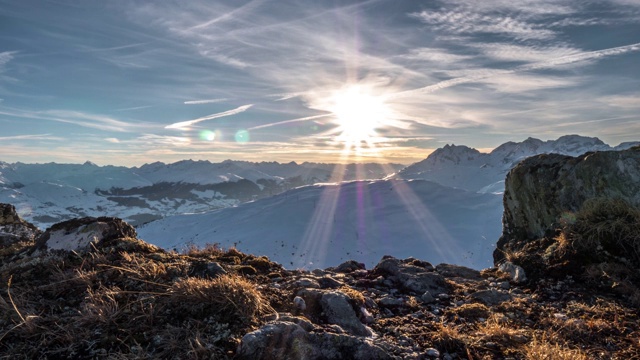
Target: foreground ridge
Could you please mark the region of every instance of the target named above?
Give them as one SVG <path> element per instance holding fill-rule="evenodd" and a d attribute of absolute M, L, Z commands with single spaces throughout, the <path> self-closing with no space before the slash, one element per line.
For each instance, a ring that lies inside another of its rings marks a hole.
<path fill-rule="evenodd" d="M 526 281 L 494 268 L 481 271 L 449 264 L 433 265 L 423 260 L 385 256 L 371 271 L 358 262 L 348 261 L 336 267 L 311 271 L 287 270 L 270 259 L 212 245 L 182 253 L 168 252 L 136 238 L 135 230 L 117 218 L 87 218 L 60 223 L 35 239 L 25 237 L 1 248 L 0 287 L 0 352 L 3 358 L 62 358 L 309 359 L 478 359 L 482 358 L 541 359 L 627 359 L 640 357 L 639 328 L 636 303 L 604 286 L 591 284 L 573 276 L 530 279 Z M 56 250 L 52 242 L 64 247 Z"/>

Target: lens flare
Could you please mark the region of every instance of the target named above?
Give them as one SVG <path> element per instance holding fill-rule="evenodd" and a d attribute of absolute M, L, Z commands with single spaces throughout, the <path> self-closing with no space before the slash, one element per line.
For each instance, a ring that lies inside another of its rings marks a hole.
<path fill-rule="evenodd" d="M 249 142 L 250 138 L 250 135 L 248 131 L 246 130 L 240 130 L 236 132 L 235 137 L 235 141 L 238 143 L 245 143 Z"/>
<path fill-rule="evenodd" d="M 207 141 L 213 141 L 216 139 L 216 135 L 215 132 L 208 130 L 203 130 L 205 131 L 201 131 L 199 135 L 200 137 L 200 139 Z"/>

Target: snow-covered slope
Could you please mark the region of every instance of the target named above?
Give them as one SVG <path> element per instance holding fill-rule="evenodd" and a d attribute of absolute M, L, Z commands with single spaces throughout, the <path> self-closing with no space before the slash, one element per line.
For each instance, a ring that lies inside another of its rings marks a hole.
<path fill-rule="evenodd" d="M 385 254 L 401 257 L 413 256 L 436 263 L 445 262 L 480 268 L 491 266 L 493 246 L 501 232 L 502 197 L 494 194 L 482 194 L 449 188 L 429 181 L 380 180 L 350 182 L 300 187 L 276 196 L 204 214 L 172 216 L 138 227 L 138 235 L 144 240 L 169 249 L 180 249 L 189 244 L 203 245 L 207 243 L 218 243 L 224 247 L 234 246 L 249 253 L 265 255 L 289 268 L 323 268 L 336 265 L 348 259 L 355 259 L 371 267 Z"/>
<path fill-rule="evenodd" d="M 424 179 L 434 181 L 449 186 L 473 191 L 488 192 L 502 192 L 504 188 L 503 181 L 508 171 L 520 161 L 531 156 L 544 153 L 554 153 L 575 156 L 591 151 L 618 150 L 629 148 L 639 143 L 637 142 L 620 144 L 616 147 L 611 147 L 597 138 L 587 137 L 576 135 L 567 135 L 554 140 L 544 141 L 537 139 L 529 138 L 521 142 L 507 142 L 497 147 L 490 153 L 482 153 L 466 146 L 447 145 L 436 150 L 424 160 L 413 164 L 390 176 L 388 178 L 405 179 Z"/>
<path fill-rule="evenodd" d="M 155 163 L 133 168 L 110 166 L 98 166 L 90 162 L 83 164 L 29 164 L 0 162 L 0 202 L 13 204 L 22 217 L 43 229 L 57 222 L 76 217 L 93 216 L 118 216 L 135 225 L 170 215 L 210 211 L 214 209 L 236 205 L 244 201 L 276 194 L 288 189 L 333 178 L 344 179 L 369 179 L 379 178 L 400 169 L 401 165 L 391 164 L 383 166 L 376 164 L 343 165 L 306 163 L 302 164 L 268 162 L 256 163 L 230 160 L 220 163 L 186 160 L 171 164 Z"/>

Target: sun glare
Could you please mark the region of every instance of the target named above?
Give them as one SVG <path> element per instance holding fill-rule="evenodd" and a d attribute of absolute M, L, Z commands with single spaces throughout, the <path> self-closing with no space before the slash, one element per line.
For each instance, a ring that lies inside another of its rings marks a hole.
<path fill-rule="evenodd" d="M 332 106 L 330 110 L 335 116 L 335 122 L 338 126 L 337 131 L 339 134 L 337 138 L 348 146 L 354 146 L 358 149 L 363 142 L 371 146 L 376 140 L 377 136 L 376 129 L 383 127 L 389 116 L 390 110 L 381 97 L 372 94 L 359 86 L 352 86 L 336 93 L 332 99 Z"/>

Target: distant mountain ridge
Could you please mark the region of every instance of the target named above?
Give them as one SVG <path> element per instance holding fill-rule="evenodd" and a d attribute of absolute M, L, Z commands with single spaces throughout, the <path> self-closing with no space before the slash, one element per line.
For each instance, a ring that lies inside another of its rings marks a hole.
<path fill-rule="evenodd" d="M 544 141 L 530 137 L 521 142 L 508 142 L 499 146 L 489 153 L 482 153 L 475 149 L 462 145 L 448 144 L 430 154 L 426 159 L 411 165 L 388 177 L 395 179 L 419 179 L 430 180 L 445 185 L 472 191 L 487 192 L 502 192 L 504 187 L 504 179 L 508 171 L 519 162 L 530 156 L 546 153 L 555 153 L 564 155 L 577 156 L 590 151 L 624 150 L 640 143 L 640 142 L 627 142 L 613 147 L 594 137 L 586 137 L 578 135 L 567 135 L 554 140 Z"/>
<path fill-rule="evenodd" d="M 254 162 L 226 160 L 219 163 L 204 161 L 185 160 L 168 164 L 156 162 L 132 168 L 121 166 L 99 166 L 89 161 L 82 164 L 32 164 L 0 162 L 0 202 L 13 204 L 23 218 L 43 228 L 67 219 L 86 216 L 117 216 L 135 225 L 141 224 L 168 216 L 189 213 L 200 213 L 237 205 L 243 202 L 272 196 L 297 187 L 316 183 L 380 179 L 421 179 L 435 182 L 445 187 L 462 189 L 474 192 L 500 194 L 504 191 L 504 177 L 513 166 L 525 158 L 542 153 L 556 153 L 576 156 L 589 151 L 620 150 L 632 147 L 640 142 L 623 143 L 613 148 L 596 138 L 568 135 L 555 140 L 545 141 L 529 138 L 521 142 L 506 142 L 487 154 L 463 145 L 447 145 L 436 150 L 424 160 L 405 167 L 398 164 L 356 164 L 342 165 L 304 162 L 300 163 Z"/>
<path fill-rule="evenodd" d="M 76 217 L 113 215 L 120 217 L 133 224 L 138 224 L 175 214 L 202 212 L 235 205 L 245 201 L 274 195 L 289 189 L 318 182 L 367 179 L 378 179 L 402 168 L 400 164 L 349 164 L 345 165 L 312 163 L 301 163 L 253 162 L 228 160 L 218 163 L 203 161 L 185 160 L 169 164 L 157 162 L 138 167 L 100 166 L 88 161 L 83 164 L 32 164 L 0 162 L 0 201 L 15 205 L 22 217 L 41 227 L 46 227 L 58 222 Z"/>

